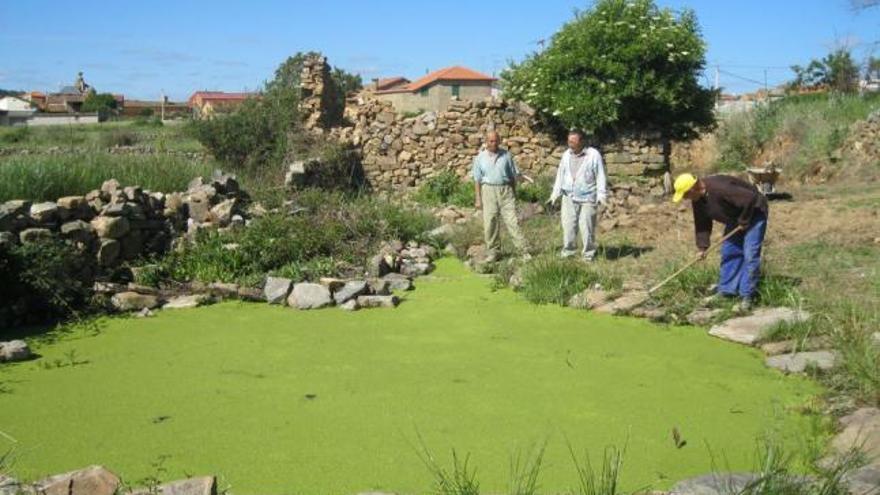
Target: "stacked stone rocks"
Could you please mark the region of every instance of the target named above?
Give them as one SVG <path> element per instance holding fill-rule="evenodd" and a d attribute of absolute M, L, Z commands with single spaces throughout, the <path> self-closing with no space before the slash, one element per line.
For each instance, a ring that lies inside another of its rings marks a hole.
<path fill-rule="evenodd" d="M 349 311 L 365 308 L 393 308 L 399 304 L 399 299 L 391 291 L 405 291 L 413 288 L 412 278 L 430 273 L 434 268 L 432 260 L 436 253 L 434 247 L 413 242 L 405 245 L 399 241 L 383 242 L 378 254 L 371 259 L 366 278 L 345 280 L 332 278 L 323 278 L 317 283 L 295 283 L 290 279 L 278 277 L 268 277 L 263 289 L 265 299 L 268 303 L 284 305 L 301 310 L 318 309 L 335 305 Z"/>
<path fill-rule="evenodd" d="M 330 74 L 330 67 L 325 57 L 318 55 L 305 57 L 300 79 L 301 98 L 299 108 L 303 115 L 305 128 L 310 131 L 317 133 L 322 133 L 326 129 L 341 122 L 344 104 L 339 95 L 340 90 L 334 82 Z"/>
<path fill-rule="evenodd" d="M 521 170 L 532 175 L 553 174 L 565 149 L 560 140 L 544 131 L 533 109 L 520 103 L 493 99 L 475 102 L 454 100 L 446 112 L 428 112 L 411 118 L 396 113 L 390 102 L 364 97 L 358 105 L 346 109 L 348 120 L 355 122 L 353 127 L 334 128 L 331 132 L 337 139 L 362 149 L 362 163 L 367 180 L 376 189 L 389 189 L 415 186 L 445 170 L 451 170 L 464 179 L 469 175 L 473 156 L 480 150 L 485 132 L 495 129 L 502 137 L 503 145 L 513 153 Z M 600 144 L 610 175 L 632 177 L 657 177 L 668 171 L 668 144 L 658 133 L 640 133 L 622 136 L 613 141 Z"/>
<path fill-rule="evenodd" d="M 211 179 L 196 178 L 185 192 L 169 193 L 153 192 L 137 186 L 124 187 L 115 179 L 106 180 L 101 187 L 82 196 L 67 196 L 54 201 L 34 203 L 26 200 L 11 200 L 0 205 L 0 243 L 25 243 L 54 238 L 70 242 L 82 252 L 93 258 L 98 269 L 112 268 L 123 261 L 135 259 L 144 255 L 162 253 L 169 249 L 173 240 L 184 234 L 208 228 L 223 228 L 244 224 L 244 217 L 240 214 L 246 194 L 240 190 L 235 177 L 218 171 Z"/>

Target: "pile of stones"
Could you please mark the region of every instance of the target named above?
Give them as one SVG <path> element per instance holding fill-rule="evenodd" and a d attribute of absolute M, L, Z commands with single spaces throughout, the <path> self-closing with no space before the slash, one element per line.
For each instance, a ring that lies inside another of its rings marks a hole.
<path fill-rule="evenodd" d="M 131 283 L 96 282 L 93 287 L 95 293 L 104 295 L 109 304 L 109 309 L 119 312 L 133 312 L 141 316 L 152 316 L 154 310 L 193 308 L 226 299 L 233 299 L 255 302 L 266 302 L 303 310 L 337 306 L 345 310 L 356 310 L 362 308 L 392 308 L 397 306 L 401 300 L 392 292 L 412 290 L 414 278 L 431 272 L 434 268 L 433 260 L 437 253 L 433 246 L 411 242 L 406 244 L 396 240 L 382 243 L 376 255 L 372 257 L 364 277 L 346 279 L 325 277 L 316 282 L 298 282 L 282 277 L 267 276 L 261 287 L 247 287 L 232 283 L 215 282 L 207 284 L 198 282 L 182 283 L 158 288 Z"/>
<path fill-rule="evenodd" d="M 123 186 L 115 179 L 106 180 L 100 188 L 81 196 L 69 196 L 46 202 L 33 202 L 25 200 L 13 200 L 0 204 L 0 244 L 36 242 L 53 238 L 70 242 L 93 261 L 98 270 L 115 267 L 121 262 L 167 251 L 175 240 L 186 234 L 192 235 L 199 230 L 243 226 L 245 221 L 243 208 L 248 196 L 240 188 L 235 176 L 216 171 L 210 179 L 195 178 L 186 191 L 169 193 L 155 192 L 136 186 Z"/>

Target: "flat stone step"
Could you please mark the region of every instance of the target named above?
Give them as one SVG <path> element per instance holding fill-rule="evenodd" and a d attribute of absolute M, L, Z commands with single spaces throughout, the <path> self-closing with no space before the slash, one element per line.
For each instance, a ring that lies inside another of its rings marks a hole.
<path fill-rule="evenodd" d="M 803 373 L 810 366 L 814 366 L 821 370 L 828 370 L 833 368 L 838 358 L 838 352 L 831 350 L 822 350 L 818 351 L 813 351 L 783 354 L 766 357 L 765 364 L 769 367 L 790 373 Z"/>
<path fill-rule="evenodd" d="M 620 314 L 629 312 L 645 303 L 649 297 L 648 291 L 635 291 L 624 294 L 620 297 L 612 301 L 593 308 L 593 311 L 610 314 Z"/>
<path fill-rule="evenodd" d="M 809 313 L 785 307 L 776 308 L 758 308 L 751 315 L 733 318 L 712 327 L 709 332 L 710 335 L 727 340 L 748 345 L 753 345 L 767 336 L 772 329 L 783 323 L 793 323 L 801 321 L 806 321 L 809 317 Z"/>

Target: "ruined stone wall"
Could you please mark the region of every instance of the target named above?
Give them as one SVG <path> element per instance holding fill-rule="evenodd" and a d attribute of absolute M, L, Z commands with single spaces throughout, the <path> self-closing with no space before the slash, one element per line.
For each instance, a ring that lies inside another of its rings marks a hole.
<path fill-rule="evenodd" d="M 195 178 L 185 192 L 162 193 L 145 190 L 138 186 L 123 187 L 114 178 L 104 182 L 101 188 L 80 196 L 69 196 L 46 202 L 33 202 L 26 200 L 13 200 L 0 204 L 0 244 L 14 244 L 36 242 L 47 239 L 58 239 L 70 242 L 88 259 L 94 261 L 94 274 L 117 266 L 123 262 L 167 251 L 176 239 L 187 234 L 193 235 L 199 230 L 211 228 L 225 228 L 244 224 L 243 210 L 246 194 L 240 189 L 234 176 L 218 173 L 207 179 Z"/>
<path fill-rule="evenodd" d="M 325 56 L 309 56 L 304 61 L 300 79 L 301 97 L 299 108 L 303 115 L 304 124 L 306 129 L 316 132 L 320 132 L 332 126 L 341 124 L 343 110 L 339 90 L 331 76 L 331 70 Z"/>
<path fill-rule="evenodd" d="M 398 114 L 389 102 L 366 98 L 356 105 L 346 108 L 346 117 L 354 126 L 332 128 L 331 135 L 360 149 L 366 179 L 376 189 L 389 189 L 418 186 L 425 180 L 449 169 L 463 179 L 469 176 L 472 160 L 481 147 L 484 134 L 493 128 L 502 136 L 503 146 L 512 152 L 520 169 L 530 175 L 554 174 L 565 147 L 564 137 L 557 137 L 544 131 L 533 110 L 520 103 L 489 99 L 477 102 L 453 101 L 446 112 L 428 112 L 411 118 Z M 597 144 L 604 155 L 609 173 L 613 176 L 650 176 L 661 175 L 668 170 L 668 146 L 658 135 L 628 135 L 613 142 Z"/>

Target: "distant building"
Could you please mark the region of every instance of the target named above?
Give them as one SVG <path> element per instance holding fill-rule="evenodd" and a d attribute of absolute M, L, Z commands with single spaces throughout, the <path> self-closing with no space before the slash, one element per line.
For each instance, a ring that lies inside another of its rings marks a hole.
<path fill-rule="evenodd" d="M 209 118 L 218 113 L 228 112 L 237 108 L 245 101 L 250 98 L 259 96 L 259 93 L 232 93 L 212 91 L 197 91 L 190 96 L 187 104 L 194 118 Z"/>
<path fill-rule="evenodd" d="M 36 112 L 36 108 L 31 105 L 31 103 L 19 97 L 11 96 L 0 97 L 0 125 L 5 126 L 22 125 L 26 125 L 31 116 Z"/>
<path fill-rule="evenodd" d="M 410 83 L 410 80 L 401 76 L 378 79 L 374 79 L 365 89 L 372 91 L 384 91 L 399 88 Z"/>
<path fill-rule="evenodd" d="M 451 100 L 477 101 L 491 96 L 496 79 L 465 67 L 453 66 L 432 72 L 417 80 L 409 83 L 389 82 L 393 86 L 387 89 L 377 89 L 372 93 L 379 99 L 391 102 L 397 112 L 402 113 L 421 111 L 446 111 Z M 387 81 L 404 78 L 389 78 Z"/>
<path fill-rule="evenodd" d="M 83 77 L 83 73 L 79 72 L 75 84 L 62 87 L 57 93 L 51 93 L 46 96 L 46 101 L 42 110 L 46 112 L 55 113 L 79 113 L 85 100 L 88 95 L 95 92 L 94 88 L 87 84 Z"/>
<path fill-rule="evenodd" d="M 128 117 L 151 116 L 160 117 L 164 114 L 165 118 L 180 117 L 186 115 L 190 110 L 188 103 L 182 102 L 174 102 L 165 97 L 164 100 L 126 100 L 121 107 L 121 115 Z"/>
<path fill-rule="evenodd" d="M 34 107 L 42 111 L 45 109 L 47 96 L 46 94 L 38 91 L 31 91 L 21 95 L 21 98 L 30 103 Z"/>

